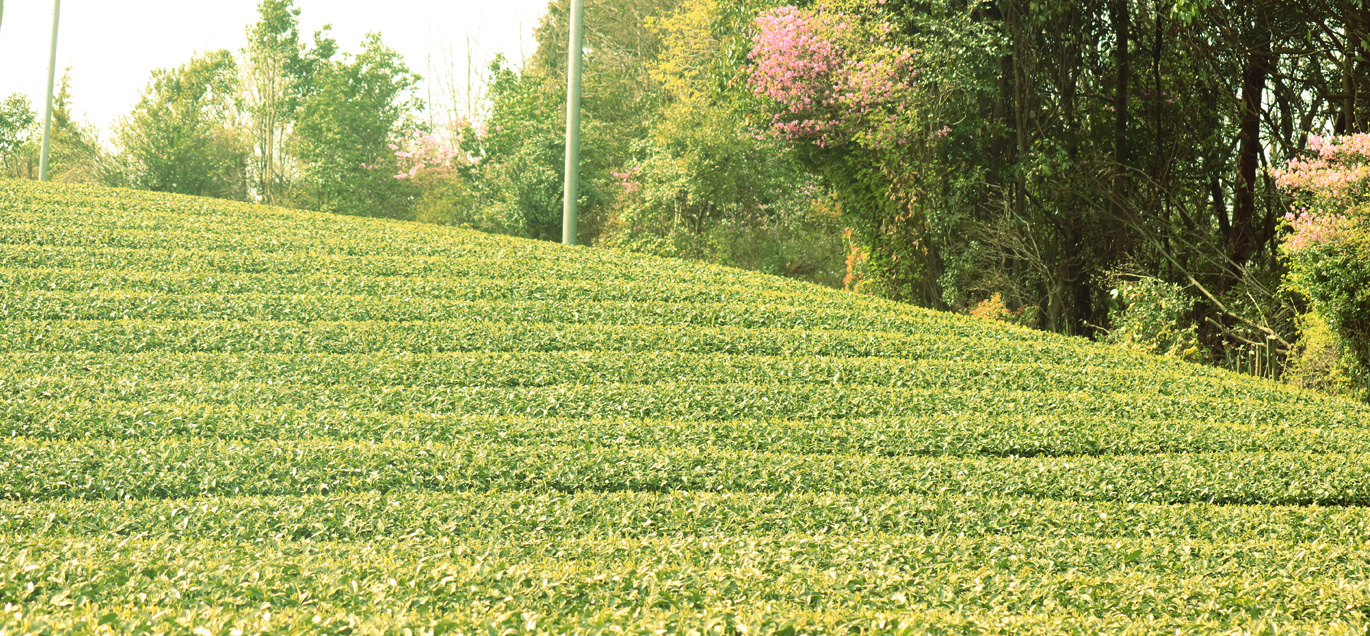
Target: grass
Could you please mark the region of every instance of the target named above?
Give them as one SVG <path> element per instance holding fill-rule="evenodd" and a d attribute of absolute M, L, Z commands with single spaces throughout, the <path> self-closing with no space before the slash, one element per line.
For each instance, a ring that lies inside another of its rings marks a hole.
<path fill-rule="evenodd" d="M 1370 413 L 1366 407 L 1215 369 L 726 268 L 424 226 L 125 191 L 0 180 L 0 633 L 939 633 L 1365 633 L 1370 607 Z"/>

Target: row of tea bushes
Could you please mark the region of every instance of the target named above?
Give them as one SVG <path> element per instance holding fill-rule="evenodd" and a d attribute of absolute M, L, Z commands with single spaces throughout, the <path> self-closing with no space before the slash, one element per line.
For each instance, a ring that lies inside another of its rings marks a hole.
<path fill-rule="evenodd" d="M 833 634 L 1364 633 L 1370 613 L 1370 412 L 1364 407 L 1208 368 L 719 267 L 436 228 L 147 193 L 0 181 L 0 633 L 336 634 Z"/>

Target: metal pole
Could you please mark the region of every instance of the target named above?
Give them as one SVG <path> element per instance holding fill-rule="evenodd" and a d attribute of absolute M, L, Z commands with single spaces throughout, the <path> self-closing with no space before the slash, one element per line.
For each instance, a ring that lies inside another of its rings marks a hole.
<path fill-rule="evenodd" d="M 570 31 L 568 55 L 567 121 L 562 242 L 567 245 L 576 245 L 579 151 L 583 24 L 583 0 L 571 0 Z"/>
<path fill-rule="evenodd" d="M 51 123 L 53 111 L 53 91 L 55 79 L 55 73 L 59 18 L 61 0 L 54 0 L 53 20 L 51 42 L 44 126 L 44 130 L 41 147 L 39 180 L 43 182 L 48 181 L 48 164 L 51 135 Z"/>

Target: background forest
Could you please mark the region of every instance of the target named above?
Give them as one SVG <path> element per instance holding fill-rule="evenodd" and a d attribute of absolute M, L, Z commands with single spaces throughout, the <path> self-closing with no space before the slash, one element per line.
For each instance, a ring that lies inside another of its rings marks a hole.
<path fill-rule="evenodd" d="M 580 243 L 737 266 L 1209 363 L 1363 399 L 1370 384 L 1370 135 L 1370 1 L 1097 0 L 1093 1 L 838 0 L 819 3 L 746 0 L 587 0 Z M 140 101 L 102 144 L 99 132 L 72 119 L 68 91 L 58 91 L 53 156 L 55 178 L 451 225 L 546 240 L 560 237 L 568 0 L 552 1 L 537 30 L 538 51 L 521 68 L 497 57 L 475 82 L 457 80 L 466 71 L 444 71 L 438 92 L 419 100 L 417 75 L 375 34 L 348 55 L 323 31 L 304 38 L 292 0 L 263 0 L 242 52 L 215 51 L 153 74 Z M 0 103 L 0 176 L 34 179 L 37 171 L 37 119 L 27 99 L 16 95 Z"/>

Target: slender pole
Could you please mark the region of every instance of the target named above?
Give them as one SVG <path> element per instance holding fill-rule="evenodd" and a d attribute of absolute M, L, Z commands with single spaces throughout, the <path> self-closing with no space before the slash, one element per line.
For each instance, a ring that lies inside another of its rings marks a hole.
<path fill-rule="evenodd" d="M 583 0 L 571 0 L 570 31 L 568 55 L 567 121 L 562 242 L 567 245 L 576 245 L 576 234 L 579 170 L 579 150 L 583 25 Z"/>
<path fill-rule="evenodd" d="M 51 134 L 51 123 L 53 112 L 53 91 L 54 87 L 58 33 L 61 0 L 54 0 L 53 19 L 46 100 L 44 130 L 41 147 L 39 180 L 43 182 L 48 181 L 48 165 Z"/>

